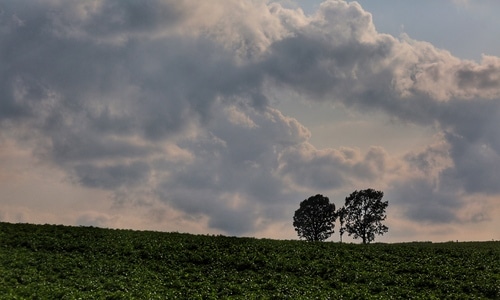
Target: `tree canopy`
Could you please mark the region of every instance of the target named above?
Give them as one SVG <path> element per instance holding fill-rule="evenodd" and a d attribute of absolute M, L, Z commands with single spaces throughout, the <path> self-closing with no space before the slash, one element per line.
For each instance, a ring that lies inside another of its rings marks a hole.
<path fill-rule="evenodd" d="M 345 224 L 344 228 L 342 224 L 341 233 L 345 229 L 349 236 L 353 235 L 353 239 L 361 238 L 364 244 L 369 243 L 375 239 L 375 234 L 382 235 L 388 231 L 388 227 L 381 223 L 387 218 L 385 211 L 388 206 L 388 201 L 382 201 L 383 196 L 383 192 L 372 189 L 367 189 L 365 190 L 355 191 L 345 198 L 345 204 L 342 209 L 341 219 L 341 223 Z"/>
<path fill-rule="evenodd" d="M 329 201 L 329 198 L 319 194 L 308 198 L 301 202 L 298 210 L 296 210 L 293 219 L 293 225 L 300 238 L 304 238 L 309 241 L 324 241 L 334 233 L 333 229 L 335 224 L 334 223 L 336 219 L 335 209 L 335 205 Z"/>

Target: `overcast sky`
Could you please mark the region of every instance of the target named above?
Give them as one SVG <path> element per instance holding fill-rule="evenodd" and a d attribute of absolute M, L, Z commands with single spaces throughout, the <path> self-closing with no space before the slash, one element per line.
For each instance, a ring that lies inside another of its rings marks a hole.
<path fill-rule="evenodd" d="M 389 204 L 386 235 L 375 240 L 387 242 L 409 241 L 500 240 L 500 41 L 498 37 L 500 1 L 362 1 L 166 0 L 132 1 L 110 0 L 80 1 L 74 0 L 0 1 L 0 221 L 94 226 L 289 239 L 297 239 L 291 220 L 301 200 L 322 193 L 339 207 L 353 190 L 372 188 L 384 191 Z"/>

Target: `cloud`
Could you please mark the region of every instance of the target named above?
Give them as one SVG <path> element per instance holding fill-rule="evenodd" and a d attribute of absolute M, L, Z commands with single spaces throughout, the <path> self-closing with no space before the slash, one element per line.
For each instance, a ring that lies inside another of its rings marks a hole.
<path fill-rule="evenodd" d="M 381 148 L 373 147 L 363 156 L 358 149 L 343 148 L 339 150 L 332 149 L 318 150 L 309 144 L 305 143 L 296 147 L 288 149 L 281 154 L 280 159 L 280 172 L 282 176 L 290 178 L 295 185 L 316 188 L 322 190 L 326 190 L 339 188 L 347 186 L 358 186 L 364 182 L 372 182 L 381 179 L 388 170 L 388 154 Z"/>
<path fill-rule="evenodd" d="M 439 189 L 437 185 L 431 181 L 421 178 L 413 179 L 407 181 L 397 182 L 394 187 L 387 193 L 391 200 L 390 202 L 402 208 L 405 216 L 414 221 L 420 222 L 439 223 L 443 224 L 458 221 L 457 212 L 463 205 L 461 198 L 456 195 L 453 191 L 447 192 Z"/>
<path fill-rule="evenodd" d="M 452 146 L 451 156 L 456 165 L 452 168 L 446 169 L 443 174 L 444 178 L 451 181 L 451 184 L 455 183 L 455 185 L 460 186 L 468 193 L 498 194 L 500 191 L 498 184 L 500 177 L 499 163 L 500 153 L 499 149 L 494 147 L 486 140 L 481 139 L 475 143 L 471 143 L 462 137 L 454 135 L 449 135 L 448 139 Z"/>
<path fill-rule="evenodd" d="M 404 156 L 404 160 L 406 163 L 412 174 L 417 174 L 420 176 L 426 176 L 432 178 L 436 178 L 445 169 L 453 167 L 449 154 L 450 146 L 441 135 L 436 137 L 437 142 L 422 149 L 411 151 Z"/>
<path fill-rule="evenodd" d="M 237 235 L 266 231 L 266 226 L 289 219 L 298 202 L 321 189 L 335 192 L 375 185 L 392 188 L 387 194 L 413 221 L 454 222 L 469 196 L 476 194 L 498 195 L 500 141 L 498 133 L 500 86 L 500 58 L 485 55 L 480 63 L 461 60 L 428 43 L 377 33 L 370 14 L 357 3 L 331 0 L 322 3 L 315 14 L 306 15 L 299 9 L 291 9 L 265 1 L 220 0 L 207 2 L 191 1 L 150 1 L 141 4 L 112 0 L 87 2 L 46 0 L 26 5 L 19 2 L 2 3 L 0 19 L 0 60 L 4 63 L 0 71 L 0 126 L 20 148 L 31 150 L 39 160 L 63 170 L 71 183 L 112 193 L 116 203 L 133 202 L 137 206 L 160 202 L 184 218 L 203 219 L 209 228 Z M 430 127 L 438 133 L 438 146 L 412 151 L 402 158 L 391 156 L 388 150 L 380 147 L 359 150 L 350 148 L 318 149 L 309 143 L 311 132 L 297 120 L 280 112 L 269 99 L 282 89 L 313 102 L 326 102 L 365 112 L 378 111 L 394 120 Z M 81 216 L 80 222 L 102 224 L 110 221 L 100 215 Z"/>
<path fill-rule="evenodd" d="M 460 205 L 463 189 L 468 193 L 498 193 L 496 160 L 500 150 L 497 146 L 498 135 L 494 125 L 499 119 L 498 111 L 500 94 L 498 79 L 500 72 L 498 65 L 499 58 L 484 56 L 481 62 L 464 61 L 454 57 L 447 51 L 435 48 L 432 44 L 412 40 L 407 36 L 397 39 L 387 35 L 378 34 L 372 26 L 370 16 L 357 5 L 330 1 L 321 6 L 315 20 L 310 22 L 306 29 L 301 29 L 308 34 L 297 34 L 275 43 L 272 49 L 273 57 L 268 65 L 273 78 L 293 89 L 319 101 L 338 102 L 347 106 L 363 110 L 379 110 L 398 120 L 434 127 L 441 135 L 441 142 L 449 147 L 448 151 L 439 153 L 439 160 L 452 160 L 444 166 L 434 166 L 420 158 L 420 163 L 428 163 L 425 171 L 437 176 L 437 180 L 456 188 L 456 192 L 444 191 L 419 183 L 411 184 L 406 190 L 410 199 L 419 198 L 412 191 L 415 185 L 428 191 L 429 197 L 436 198 L 437 203 L 444 203 L 441 218 L 452 221 L 454 210 L 445 208 L 452 207 L 453 199 Z M 317 185 L 341 185 L 347 181 L 333 182 L 333 178 L 342 178 L 338 176 L 323 176 L 311 180 Z M 425 200 L 416 200 L 424 207 Z M 355 21 L 350 21 L 349 16 L 355 16 Z M 351 25 L 356 29 L 345 29 Z M 348 178 L 355 178 L 352 173 Z"/>
<path fill-rule="evenodd" d="M 96 188 L 112 189 L 127 185 L 146 184 L 145 180 L 149 174 L 149 165 L 143 162 L 135 162 L 130 164 L 105 166 L 101 167 L 88 164 L 78 165 L 74 166 L 75 176 L 78 181 L 78 183 L 88 187 Z"/>
<path fill-rule="evenodd" d="M 183 142 L 182 147 L 190 149 L 194 160 L 177 166 L 176 171 L 169 172 L 170 167 L 166 163 L 165 170 L 159 169 L 159 173 L 163 172 L 165 177 L 161 182 L 159 190 L 160 197 L 178 209 L 193 214 L 204 214 L 210 216 L 209 224 L 224 231 L 241 234 L 257 229 L 260 218 L 285 218 L 285 212 L 277 208 L 295 197 L 283 180 L 277 173 L 279 153 L 288 148 L 304 142 L 311 134 L 295 120 L 284 116 L 277 109 L 269 108 L 262 111 L 243 107 L 225 106 L 227 109 L 220 108 L 218 117 L 211 121 L 205 133 Z M 239 111 L 236 115 L 240 121 L 235 122 L 235 111 Z M 229 221 L 238 219 L 238 224 Z M 229 218 L 224 220 L 223 215 Z"/>

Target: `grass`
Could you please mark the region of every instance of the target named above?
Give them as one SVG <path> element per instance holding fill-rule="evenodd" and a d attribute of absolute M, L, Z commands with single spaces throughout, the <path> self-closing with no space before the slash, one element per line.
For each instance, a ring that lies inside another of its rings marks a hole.
<path fill-rule="evenodd" d="M 0 299 L 217 299 L 224 298 L 247 299 L 478 299 L 500 299 L 500 242 L 369 244 L 312 243 L 301 241 L 286 241 L 143 231 L 100 229 L 93 227 L 79 227 L 0 223 Z"/>

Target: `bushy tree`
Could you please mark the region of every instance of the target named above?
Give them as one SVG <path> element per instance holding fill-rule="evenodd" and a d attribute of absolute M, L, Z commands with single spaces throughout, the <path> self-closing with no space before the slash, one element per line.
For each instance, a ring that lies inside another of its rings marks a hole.
<path fill-rule="evenodd" d="M 345 211 L 341 221 L 345 222 L 345 229 L 349 236 L 353 235 L 354 239 L 361 238 L 364 244 L 369 243 L 374 240 L 375 234 L 382 235 L 388 231 L 388 227 L 382 224 L 386 217 L 385 211 L 388 206 L 388 201 L 382 201 L 383 196 L 383 192 L 372 189 L 365 189 L 367 190 L 354 191 L 350 196 L 346 197 L 344 207 Z"/>
<path fill-rule="evenodd" d="M 335 205 L 329 201 L 329 198 L 319 194 L 317 194 L 301 202 L 298 210 L 296 210 L 293 219 L 293 225 L 300 238 L 304 238 L 308 241 L 324 241 L 333 234 L 334 223 L 336 218 L 335 209 Z"/>

